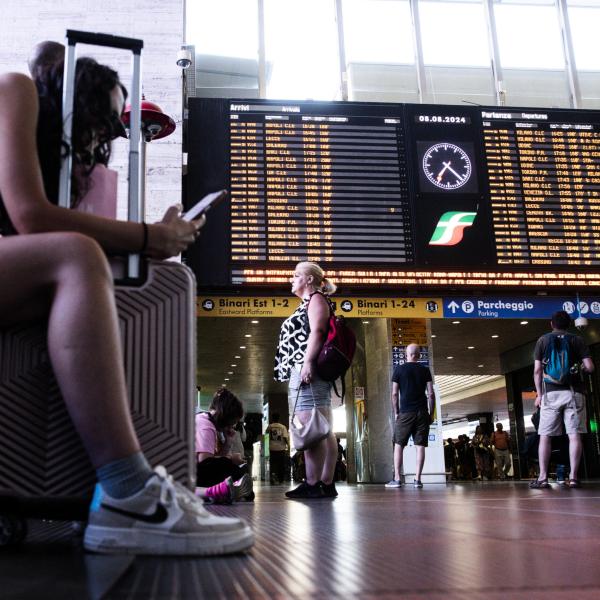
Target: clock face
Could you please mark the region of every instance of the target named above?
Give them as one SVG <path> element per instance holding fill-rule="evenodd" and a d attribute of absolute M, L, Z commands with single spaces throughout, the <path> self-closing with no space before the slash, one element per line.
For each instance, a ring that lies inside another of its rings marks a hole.
<path fill-rule="evenodd" d="M 458 146 L 450 143 L 442 142 L 429 147 L 424 154 L 422 164 L 423 171 L 427 179 L 435 186 L 442 189 L 452 190 L 464 186 L 470 179 L 472 172 L 472 166 L 470 158 L 464 150 Z"/>

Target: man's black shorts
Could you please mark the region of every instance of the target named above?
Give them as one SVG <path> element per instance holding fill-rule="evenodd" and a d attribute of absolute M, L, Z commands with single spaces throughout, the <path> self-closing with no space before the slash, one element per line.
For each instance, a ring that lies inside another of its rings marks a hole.
<path fill-rule="evenodd" d="M 400 413 L 395 423 L 393 442 L 402 446 L 406 446 L 411 435 L 413 436 L 413 440 L 415 445 L 427 447 L 430 423 L 430 417 L 428 411 L 424 411 Z"/>

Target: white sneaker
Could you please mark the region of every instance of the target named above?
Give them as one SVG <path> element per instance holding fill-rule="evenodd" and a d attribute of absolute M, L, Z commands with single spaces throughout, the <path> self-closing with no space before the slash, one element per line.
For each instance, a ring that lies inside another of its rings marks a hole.
<path fill-rule="evenodd" d="M 171 555 L 217 555 L 241 552 L 249 549 L 254 544 L 254 535 L 247 523 L 241 519 L 215 516 L 208 512 L 202 505 L 202 501 L 167 474 L 164 467 L 157 467 L 143 489 L 126 499 L 111 499 L 98 484 L 90 509 L 88 524 L 84 538 L 84 545 L 87 550 L 104 553 Z"/>

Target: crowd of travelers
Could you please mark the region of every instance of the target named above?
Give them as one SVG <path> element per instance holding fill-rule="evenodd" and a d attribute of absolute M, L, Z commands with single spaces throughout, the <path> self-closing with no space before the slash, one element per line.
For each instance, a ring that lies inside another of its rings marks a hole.
<path fill-rule="evenodd" d="M 504 480 L 508 477 L 511 469 L 511 463 L 505 464 L 498 464 L 501 454 L 493 443 L 492 436 L 487 435 L 479 424 L 471 438 L 466 434 L 459 435 L 456 440 L 449 438 L 444 443 L 444 456 L 447 473 L 452 480 L 462 480 L 467 481 L 476 480 L 480 481 L 498 479 Z M 498 423 L 501 429 L 502 425 Z"/>

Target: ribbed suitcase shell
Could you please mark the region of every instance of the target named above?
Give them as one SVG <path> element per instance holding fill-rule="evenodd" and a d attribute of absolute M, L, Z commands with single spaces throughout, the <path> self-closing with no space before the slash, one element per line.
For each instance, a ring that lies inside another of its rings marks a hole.
<path fill-rule="evenodd" d="M 184 484 L 193 485 L 195 480 L 194 443 L 195 353 L 195 279 L 189 268 L 178 263 L 150 261 L 145 282 L 141 287 L 116 287 L 116 293 L 129 397 L 133 421 L 144 452 L 152 465 L 164 464 L 171 474 Z M 85 496 L 90 494 L 96 477 L 68 414 L 52 372 L 47 351 L 45 324 L 0 330 L 0 488 L 28 496 Z"/>

